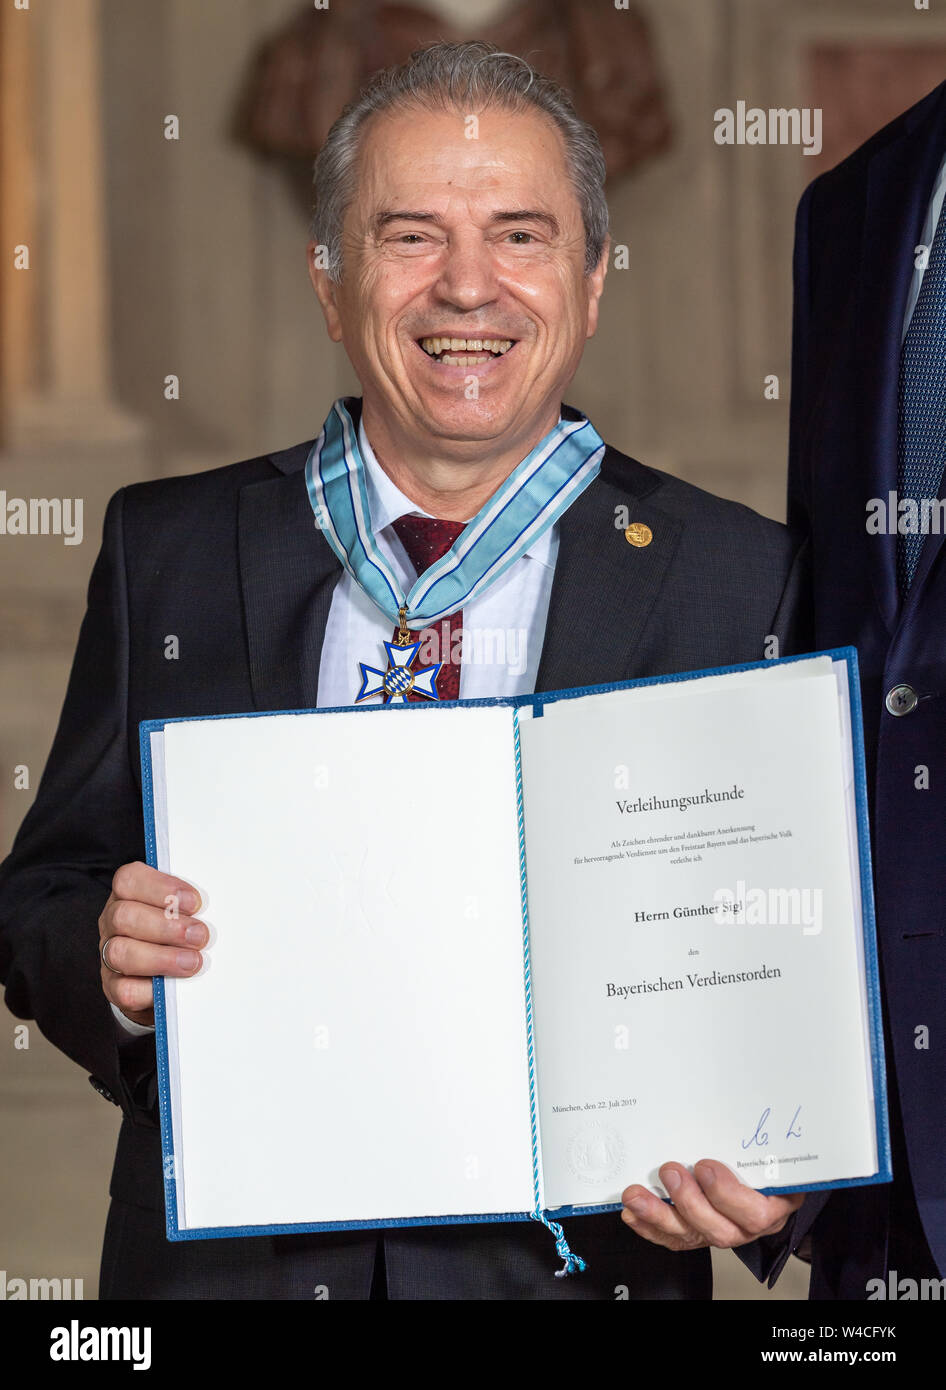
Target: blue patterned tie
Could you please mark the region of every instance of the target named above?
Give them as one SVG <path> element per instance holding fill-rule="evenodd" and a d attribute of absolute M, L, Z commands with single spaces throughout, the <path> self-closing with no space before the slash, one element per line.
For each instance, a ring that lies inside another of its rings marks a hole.
<path fill-rule="evenodd" d="M 937 498 L 946 460 L 946 219 L 941 212 L 914 312 L 901 351 L 899 390 L 898 491 L 899 498 Z M 897 573 L 901 596 L 907 595 L 925 538 L 924 534 L 897 534 Z"/>

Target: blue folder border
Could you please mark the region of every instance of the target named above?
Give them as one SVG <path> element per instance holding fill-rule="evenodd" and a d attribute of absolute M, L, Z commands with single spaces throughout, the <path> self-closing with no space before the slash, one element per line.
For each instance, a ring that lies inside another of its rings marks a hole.
<path fill-rule="evenodd" d="M 729 674 L 825 656 L 847 664 L 851 720 L 868 1021 L 875 1113 L 878 1171 L 872 1175 L 851 1179 L 757 1189 L 764 1194 L 822 1191 L 890 1182 L 892 1174 L 869 827 L 862 715 L 857 654 L 853 646 L 753 662 L 528 695 L 398 706 L 398 714 L 451 705 L 529 707 L 541 718 L 545 704 L 587 695 Z M 534 1219 L 530 1211 L 479 1214 L 181 1229 L 178 1224 L 164 977 L 153 977 L 159 1102 L 168 1239 L 173 1241 L 344 1230 L 522 1221 Z M 366 706 L 264 711 L 144 720 L 139 723 L 146 858 L 150 866 L 157 867 L 150 735 L 169 724 L 207 720 L 339 712 L 380 713 L 385 706 Z M 547 1211 L 554 1221 L 578 1215 L 621 1211 L 621 1203 L 565 1206 Z"/>

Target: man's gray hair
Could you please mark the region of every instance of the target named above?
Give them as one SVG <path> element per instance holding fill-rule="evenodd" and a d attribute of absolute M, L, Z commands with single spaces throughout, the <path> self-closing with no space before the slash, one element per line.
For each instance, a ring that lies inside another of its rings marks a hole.
<path fill-rule="evenodd" d="M 501 51 L 492 43 L 478 40 L 456 43 L 438 42 L 415 51 L 404 64 L 377 72 L 344 109 L 331 128 L 314 165 L 314 210 L 311 227 L 312 241 L 326 248 L 328 277 L 337 283 L 342 277 L 342 230 L 345 213 L 354 196 L 362 126 L 373 114 L 398 108 L 465 112 L 490 106 L 517 112 L 535 108 L 549 115 L 563 136 L 566 162 L 581 210 L 585 236 L 585 274 L 590 274 L 599 262 L 608 232 L 609 218 L 604 189 L 606 166 L 600 143 L 594 128 L 577 116 L 569 94 L 555 82 L 540 75 L 521 58 Z"/>

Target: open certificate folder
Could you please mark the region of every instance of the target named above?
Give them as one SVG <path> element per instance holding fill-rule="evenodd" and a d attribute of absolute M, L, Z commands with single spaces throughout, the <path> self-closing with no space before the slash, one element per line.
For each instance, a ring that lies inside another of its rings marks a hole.
<path fill-rule="evenodd" d="M 155 981 L 168 1232 L 171 1239 L 345 1227 L 561 1217 L 576 1211 L 614 1210 L 631 1182 L 665 1195 L 656 1172 L 663 1162 L 719 1158 L 754 1188 L 793 1191 L 890 1180 L 856 654 L 844 651 L 606 687 L 494 701 L 152 721 L 141 726 L 149 862 L 198 886 L 212 938 L 198 977 Z"/>

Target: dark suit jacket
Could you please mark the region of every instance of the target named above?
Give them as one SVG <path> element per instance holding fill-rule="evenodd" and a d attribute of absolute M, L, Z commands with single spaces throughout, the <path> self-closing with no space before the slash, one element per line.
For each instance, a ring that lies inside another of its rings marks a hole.
<path fill-rule="evenodd" d="M 62 717 L 37 798 L 0 873 L 0 973 L 13 1014 L 35 1019 L 46 1036 L 92 1074 L 93 1083 L 125 1112 L 110 1189 L 113 1200 L 103 1258 L 103 1295 L 142 1297 L 312 1297 L 315 1285 L 328 1285 L 331 1297 L 366 1297 L 377 1236 L 371 1233 L 230 1239 L 169 1244 L 165 1239 L 153 1038 L 118 1047 L 118 1028 L 101 990 L 96 925 L 118 864 L 144 857 L 137 727 L 141 719 L 314 706 L 322 640 L 340 565 L 314 523 L 303 477 L 309 443 L 214 471 L 126 487 L 111 500 Z M 786 528 L 643 465 L 609 447 L 599 476 L 564 514 L 537 686 L 546 690 L 761 659 L 767 633 L 798 644 L 790 629 L 801 572 Z M 556 1264 L 550 1235 L 534 1225 L 413 1229 L 384 1236 L 389 1288 L 396 1297 L 609 1297 L 622 1285 L 632 1297 L 709 1297 L 709 1252 L 673 1255 L 639 1240 L 612 1214 L 573 1219 L 565 1226 L 573 1248 L 589 1262 L 589 1272 L 565 1281 L 549 1277 Z M 632 548 L 616 522 L 622 508 L 654 532 L 650 546 Z M 165 659 L 165 637 L 178 637 L 179 659 Z"/>
<path fill-rule="evenodd" d="M 814 1231 L 813 1297 L 865 1298 L 866 1279 L 882 1274 L 910 1217 L 910 1185 L 940 1274 L 946 1273 L 946 777 L 946 571 L 940 534 L 927 538 L 906 603 L 900 606 L 896 574 L 896 536 L 867 534 L 867 502 L 897 488 L 898 381 L 902 325 L 907 295 L 936 171 L 946 149 L 946 90 L 945 83 L 809 187 L 797 209 L 789 521 L 811 536 L 816 647 L 856 644 L 860 662 L 873 823 L 877 917 L 888 1030 L 888 1076 L 892 1089 L 895 1188 L 855 1189 L 830 1197 Z M 885 709 L 885 692 L 905 681 L 921 696 L 913 712 L 897 718 Z M 929 1049 L 918 1049 L 915 1030 L 925 1024 L 931 1032 Z M 920 766 L 929 768 L 929 790 L 915 787 Z M 902 1133 L 897 1113 L 897 1088 L 903 1115 Z"/>

